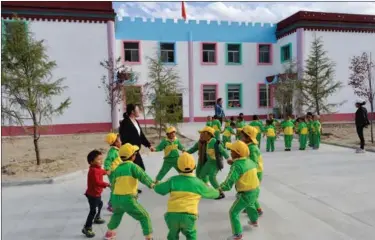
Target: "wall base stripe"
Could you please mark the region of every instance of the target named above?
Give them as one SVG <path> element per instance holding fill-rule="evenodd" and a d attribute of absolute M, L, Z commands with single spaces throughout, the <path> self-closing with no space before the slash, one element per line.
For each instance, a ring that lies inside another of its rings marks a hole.
<path fill-rule="evenodd" d="M 62 124 L 43 126 L 40 131 L 41 135 L 55 135 L 70 134 L 91 133 L 110 132 L 112 124 L 109 122 L 105 122 L 103 123 L 91 123 L 69 124 Z M 28 135 L 32 133 L 32 127 L 30 126 L 23 127 L 17 126 L 2 126 L 2 136 L 17 136 Z M 354 113 L 343 113 L 339 114 L 331 114 L 321 115 L 321 122 L 353 122 L 355 117 Z M 140 125 L 154 125 L 154 119 L 139 119 Z M 194 122 L 205 122 L 208 117 L 194 117 Z M 246 121 L 252 121 L 252 115 L 246 115 L 244 117 Z M 267 115 L 258 115 L 260 119 L 266 119 Z M 369 118 L 373 117 L 373 120 L 375 117 L 375 113 L 369 113 Z M 189 117 L 184 117 L 184 122 L 189 122 Z"/>

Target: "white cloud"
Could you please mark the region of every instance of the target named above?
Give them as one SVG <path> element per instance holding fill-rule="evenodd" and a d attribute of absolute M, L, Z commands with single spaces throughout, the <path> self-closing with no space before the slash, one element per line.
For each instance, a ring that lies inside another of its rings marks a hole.
<path fill-rule="evenodd" d="M 254 2 L 221 2 L 199 3 L 185 2 L 188 19 L 213 20 L 245 21 L 262 22 L 270 22 L 275 23 L 287 17 L 300 10 L 314 11 L 331 12 L 345 13 L 368 14 L 375 15 L 375 2 L 276 2 L 259 4 Z M 181 18 L 181 2 L 133 2 L 122 4 L 117 10 L 118 17 L 126 16 L 139 17 L 172 18 Z"/>

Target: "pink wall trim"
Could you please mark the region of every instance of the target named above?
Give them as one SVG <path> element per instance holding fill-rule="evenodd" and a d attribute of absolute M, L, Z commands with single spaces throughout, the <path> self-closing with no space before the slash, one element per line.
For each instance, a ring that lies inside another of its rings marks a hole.
<path fill-rule="evenodd" d="M 263 86 L 267 85 L 263 83 L 258 83 L 257 88 L 257 98 L 258 108 L 265 109 L 263 108 L 267 108 L 267 107 L 260 106 L 260 86 L 265 85 Z M 268 108 L 273 108 L 274 103 L 273 101 L 274 95 L 273 97 L 274 93 L 274 86 L 270 85 L 269 84 L 270 94 L 270 99 L 271 97 L 270 106 Z"/>
<path fill-rule="evenodd" d="M 205 110 L 205 111 L 209 110 L 213 110 L 215 108 L 211 107 L 204 107 L 203 104 L 203 87 L 209 85 L 215 86 L 216 89 L 215 102 L 217 98 L 218 100 L 218 94 L 219 88 L 217 83 L 202 83 L 200 87 L 201 89 L 200 93 L 201 105 L 201 110 Z"/>
<path fill-rule="evenodd" d="M 218 57 L 217 46 L 217 42 L 201 42 L 200 45 L 200 53 L 201 65 L 217 65 L 218 63 Z M 215 62 L 213 63 L 209 63 L 203 62 L 203 44 L 215 44 Z"/>
<path fill-rule="evenodd" d="M 192 32 L 190 30 L 189 34 L 188 49 L 188 76 L 189 96 L 189 120 L 190 122 L 194 122 L 194 75 L 194 59 L 193 61 L 194 53 L 194 48 Z"/>
<path fill-rule="evenodd" d="M 258 43 L 256 47 L 257 47 L 256 51 L 257 59 L 257 65 L 272 65 L 273 63 L 273 44 L 267 43 Z M 259 57 L 259 46 L 262 45 L 269 45 L 270 47 L 270 63 L 260 63 L 259 60 L 260 60 Z"/>
<path fill-rule="evenodd" d="M 125 40 L 121 41 L 121 58 L 124 65 L 137 65 L 141 64 L 142 61 L 141 60 L 142 55 L 141 52 L 141 41 L 129 40 Z M 138 53 L 139 61 L 137 62 L 125 62 L 125 54 L 124 43 L 138 43 L 139 48 Z"/>

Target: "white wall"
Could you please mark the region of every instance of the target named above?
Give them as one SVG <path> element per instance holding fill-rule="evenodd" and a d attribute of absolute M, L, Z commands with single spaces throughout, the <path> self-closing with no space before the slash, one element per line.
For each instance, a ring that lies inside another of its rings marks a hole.
<path fill-rule="evenodd" d="M 266 114 L 268 109 L 262 108 L 258 108 L 258 83 L 263 83 L 266 76 L 272 75 L 277 73 L 273 66 L 280 61 L 274 56 L 274 64 L 267 66 L 257 66 L 257 43 L 242 43 L 242 65 L 236 66 L 225 65 L 225 43 L 217 43 L 218 60 L 218 64 L 213 66 L 201 65 L 201 42 L 193 42 L 193 55 L 194 59 L 193 63 L 194 73 L 194 117 L 205 117 L 208 115 L 213 115 L 215 111 L 208 109 L 202 109 L 201 96 L 201 84 L 218 83 L 218 96 L 224 99 L 224 107 L 226 115 L 237 115 L 241 112 L 246 115 L 261 114 Z M 185 90 L 183 97 L 183 117 L 189 117 L 189 104 L 188 61 L 188 42 L 176 42 L 176 69 L 179 73 Z M 141 41 L 141 64 L 128 65 L 140 75 L 138 84 L 143 86 L 148 80 L 148 69 L 146 57 L 151 56 L 157 51 L 159 42 L 154 41 Z M 227 108 L 226 83 L 241 83 L 243 90 L 243 108 L 234 110 Z M 116 40 L 116 47 L 117 55 L 121 57 L 122 45 L 122 41 Z M 274 54 L 276 50 L 274 45 Z"/>
<path fill-rule="evenodd" d="M 292 45 L 292 59 L 295 61 L 297 61 L 297 36 L 296 32 L 279 39 L 275 47 L 274 56 L 274 66 L 278 73 L 282 73 L 284 72 L 284 68 L 282 63 L 281 62 L 281 47 L 287 44 L 291 43 Z"/>
<path fill-rule="evenodd" d="M 71 106 L 60 116 L 54 117 L 51 122 L 47 122 L 47 124 L 97 123 L 106 122 L 110 122 L 111 117 L 109 105 L 105 101 L 105 95 L 104 90 L 97 87 L 101 84 L 101 76 L 108 73 L 98 64 L 103 60 L 108 58 L 107 43 L 107 25 L 103 23 L 89 23 L 46 21 L 30 21 L 28 24 L 30 30 L 38 41 L 43 39 L 50 60 L 56 61 L 57 66 L 53 73 L 53 80 L 64 78 L 63 84 L 69 88 L 60 96 L 53 97 L 53 102 L 56 106 L 68 97 L 71 97 Z"/>
<path fill-rule="evenodd" d="M 371 52 L 374 60 L 375 58 L 375 33 L 334 32 L 312 31 L 304 31 L 304 59 L 306 60 L 310 51 L 312 41 L 314 40 L 314 32 L 317 37 L 322 37 L 324 48 L 327 52 L 330 59 L 336 63 L 335 71 L 335 81 L 342 81 L 343 87 L 340 91 L 328 98 L 328 102 L 333 103 L 338 103 L 348 101 L 337 109 L 338 113 L 351 113 L 355 112 L 354 102 L 357 98 L 354 94 L 352 87 L 348 86 L 348 82 L 350 74 L 349 68 L 351 59 L 355 55 L 359 56 L 365 51 L 369 53 Z"/>

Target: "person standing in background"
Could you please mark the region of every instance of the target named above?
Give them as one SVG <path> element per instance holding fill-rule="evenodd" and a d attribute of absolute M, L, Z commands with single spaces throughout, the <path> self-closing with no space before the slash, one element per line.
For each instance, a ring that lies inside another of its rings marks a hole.
<path fill-rule="evenodd" d="M 218 98 L 216 102 L 215 109 L 215 114 L 220 122 L 222 126 L 223 119 L 225 118 L 225 114 L 222 106 L 222 98 Z"/>
<path fill-rule="evenodd" d="M 360 146 L 356 151 L 356 153 L 363 153 L 365 152 L 364 148 L 365 144 L 364 134 L 363 132 L 364 128 L 368 126 L 370 124 L 367 113 L 367 109 L 363 106 L 367 103 L 364 100 L 360 99 L 358 99 L 355 104 L 355 105 L 357 108 L 357 110 L 355 114 L 355 123 L 358 136 L 360 140 Z"/>
<path fill-rule="evenodd" d="M 122 144 L 130 143 L 129 144 L 138 146 L 139 150 L 136 154 L 136 159 L 135 157 L 134 163 L 140 167 L 145 171 L 145 167 L 143 161 L 143 160 L 140 154 L 141 145 L 142 145 L 148 148 L 152 151 L 155 151 L 154 147 L 152 147 L 150 143 L 144 134 L 140 126 L 138 121 L 135 119 L 139 117 L 140 110 L 138 106 L 133 104 L 127 104 L 126 111 L 123 115 L 124 119 L 121 121 L 119 131 L 120 137 Z M 141 190 L 138 190 L 138 194 L 142 192 Z"/>

